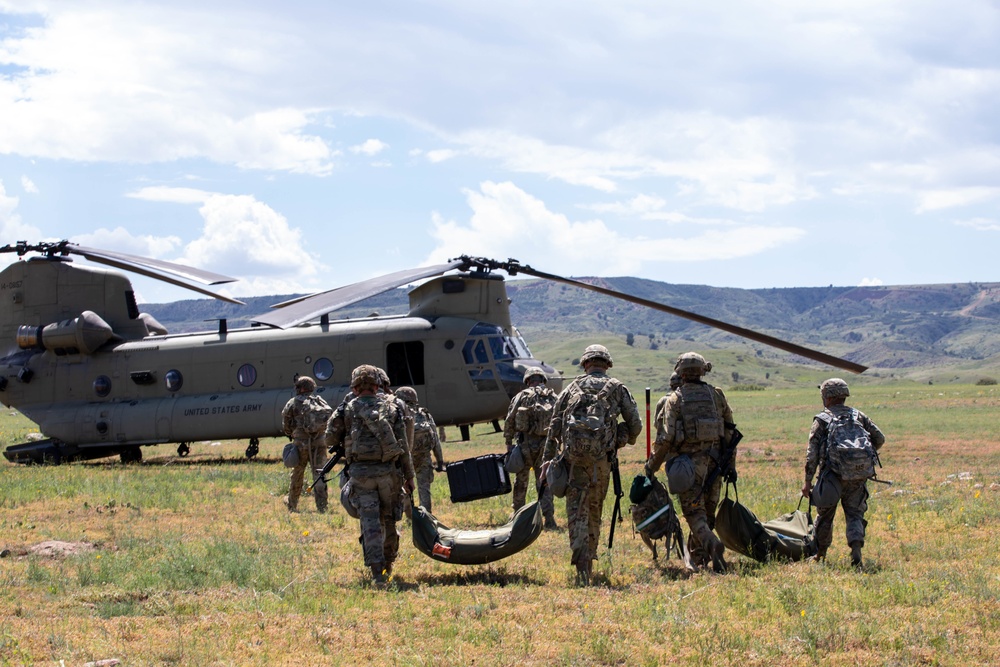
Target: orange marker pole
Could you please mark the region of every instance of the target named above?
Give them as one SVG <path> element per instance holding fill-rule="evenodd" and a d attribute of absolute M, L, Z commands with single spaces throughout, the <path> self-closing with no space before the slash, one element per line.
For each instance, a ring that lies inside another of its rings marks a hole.
<path fill-rule="evenodd" d="M 651 455 L 651 434 L 650 411 L 650 387 L 645 387 L 646 417 L 646 442 L 647 460 Z"/>

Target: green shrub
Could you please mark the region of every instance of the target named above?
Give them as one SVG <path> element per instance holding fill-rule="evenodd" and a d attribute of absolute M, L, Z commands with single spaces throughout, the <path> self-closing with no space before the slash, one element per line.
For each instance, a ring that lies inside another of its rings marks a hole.
<path fill-rule="evenodd" d="M 976 381 L 976 385 L 981 386 L 997 385 L 997 379 L 990 377 L 983 377 Z"/>

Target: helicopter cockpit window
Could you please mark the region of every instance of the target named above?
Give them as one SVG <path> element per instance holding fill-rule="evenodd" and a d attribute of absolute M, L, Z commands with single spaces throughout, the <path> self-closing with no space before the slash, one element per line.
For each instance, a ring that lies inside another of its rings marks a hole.
<path fill-rule="evenodd" d="M 466 364 L 483 363 L 488 363 L 489 360 L 483 340 L 467 340 L 463 348 L 463 356 Z"/>
<path fill-rule="evenodd" d="M 183 386 L 183 376 L 178 370 L 172 369 L 167 372 L 164 376 L 164 379 L 166 387 L 169 391 L 174 392 L 178 391 Z"/>
<path fill-rule="evenodd" d="M 109 395 L 112 387 L 111 380 L 107 376 L 101 375 L 94 380 L 93 387 L 95 394 L 99 397 L 105 397 Z"/>
<path fill-rule="evenodd" d="M 514 358 L 516 354 L 514 347 L 509 337 L 491 336 L 488 339 L 495 360 L 501 360 Z"/>
<path fill-rule="evenodd" d="M 256 382 L 257 376 L 257 369 L 251 364 L 247 363 L 242 365 L 239 369 L 237 374 L 237 378 L 241 386 L 248 387 L 252 386 Z"/>
<path fill-rule="evenodd" d="M 325 357 L 317 360 L 313 366 L 313 372 L 314 376 L 317 380 L 324 381 L 328 380 L 332 377 L 334 370 L 334 366 L 332 361 Z"/>
<path fill-rule="evenodd" d="M 477 391 L 495 391 L 499 388 L 494 376 L 494 372 L 489 369 L 476 369 L 469 371 L 470 378 L 474 386 Z"/>

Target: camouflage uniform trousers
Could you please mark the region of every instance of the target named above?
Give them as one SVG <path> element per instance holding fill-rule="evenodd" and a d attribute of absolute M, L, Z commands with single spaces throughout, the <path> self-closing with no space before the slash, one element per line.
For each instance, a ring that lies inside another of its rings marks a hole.
<path fill-rule="evenodd" d="M 856 481 L 842 482 L 842 492 L 840 504 L 843 508 L 846 522 L 846 537 L 849 545 L 855 542 L 860 542 L 863 547 L 867 522 L 864 518 L 867 508 L 867 500 L 869 496 L 865 479 Z M 836 504 L 827 508 L 817 508 L 817 517 L 815 525 L 816 543 L 820 553 L 825 553 L 831 544 L 833 536 L 833 523 L 837 508 Z"/>
<path fill-rule="evenodd" d="M 609 488 L 611 464 L 605 458 L 594 462 L 571 461 L 570 478 L 565 497 L 570 544 L 572 552 L 571 563 L 576 565 L 596 559 L 601 525 L 604 501 Z"/>
<path fill-rule="evenodd" d="M 298 451 L 299 464 L 292 469 L 290 476 L 290 484 L 288 496 L 288 507 L 292 510 L 297 510 L 298 502 L 304 488 L 304 474 L 307 466 L 311 468 L 313 482 L 315 483 L 318 477 L 318 472 L 324 465 L 328 457 L 324 436 L 323 432 L 308 439 L 302 438 L 293 439 Z M 315 485 L 312 491 L 318 512 L 326 512 L 328 505 L 328 496 L 326 484 L 322 483 Z"/>
<path fill-rule="evenodd" d="M 721 475 L 717 477 L 711 488 L 703 492 L 702 489 L 705 479 L 716 466 L 715 462 L 707 450 L 689 454 L 695 467 L 695 483 L 689 490 L 678 495 L 682 512 L 689 527 L 688 549 L 691 555 L 691 563 L 702 566 L 712 562 L 711 554 L 716 544 L 722 543 L 713 532 L 722 483 Z"/>
<path fill-rule="evenodd" d="M 540 468 L 541 466 L 545 439 L 543 435 L 541 438 L 527 437 L 520 446 L 524 457 L 525 465 L 521 472 L 517 473 L 513 489 L 513 508 L 515 512 L 526 504 L 527 491 L 531 470 L 534 469 L 534 478 L 537 489 Z M 551 491 L 547 485 L 540 499 L 541 509 L 545 518 L 554 520 L 554 503 Z"/>
<path fill-rule="evenodd" d="M 415 473 L 415 478 L 419 500 L 419 504 L 425 508 L 428 512 L 432 512 L 432 501 L 431 488 L 434 476 L 434 469 L 432 464 L 431 453 L 429 451 L 420 453 L 413 453 L 412 459 Z"/>
<path fill-rule="evenodd" d="M 355 463 L 350 466 L 351 489 L 349 501 L 359 512 L 364 560 L 366 566 L 382 563 L 389 566 L 396 559 L 399 548 L 399 534 L 395 526 L 402 516 L 402 503 L 401 498 L 402 476 L 394 463 L 368 464 Z"/>

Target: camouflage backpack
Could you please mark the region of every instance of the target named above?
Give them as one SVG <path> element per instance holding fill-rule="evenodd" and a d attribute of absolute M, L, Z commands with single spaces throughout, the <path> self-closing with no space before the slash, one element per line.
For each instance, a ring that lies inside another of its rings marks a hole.
<path fill-rule="evenodd" d="M 515 427 L 517 431 L 530 435 L 543 436 L 547 434 L 551 420 L 556 397 L 554 393 L 546 387 L 536 387 L 519 405 L 515 414 Z"/>
<path fill-rule="evenodd" d="M 414 411 L 414 441 L 412 454 L 416 455 L 419 454 L 432 451 L 435 444 L 435 425 L 427 410 L 420 408 Z"/>
<path fill-rule="evenodd" d="M 308 432 L 314 435 L 323 432 L 326 428 L 328 420 L 333 413 L 333 408 L 322 398 L 315 394 L 308 394 L 303 401 L 302 426 Z"/>
<path fill-rule="evenodd" d="M 610 379 L 604 381 L 602 387 L 600 379 L 586 376 L 576 381 L 576 389 L 569 399 L 564 413 L 564 427 L 563 438 L 566 450 L 570 458 L 577 461 L 594 461 L 606 457 L 611 436 L 608 435 L 608 429 L 618 415 L 612 414 L 609 397 L 614 385 Z"/>
<path fill-rule="evenodd" d="M 392 427 L 392 413 L 395 408 L 389 401 L 382 398 L 371 400 L 359 398 L 351 402 L 348 407 L 351 418 L 352 459 L 361 462 L 386 462 L 394 460 L 406 450 L 397 440 Z"/>
<path fill-rule="evenodd" d="M 860 422 L 858 410 L 851 409 L 838 414 L 826 411 L 816 416 L 827 423 L 827 440 L 825 456 L 828 468 L 843 481 L 856 481 L 872 478 L 875 474 L 876 454 L 868 433 Z"/>

